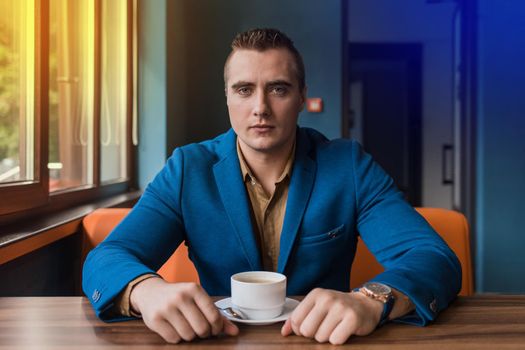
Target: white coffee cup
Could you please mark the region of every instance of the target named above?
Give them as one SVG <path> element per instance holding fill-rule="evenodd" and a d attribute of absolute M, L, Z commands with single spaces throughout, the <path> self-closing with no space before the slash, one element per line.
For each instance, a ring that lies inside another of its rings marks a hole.
<path fill-rule="evenodd" d="M 286 297 L 286 276 L 280 273 L 265 271 L 249 271 L 235 274 L 231 278 L 231 300 L 233 308 L 241 312 L 242 315 L 249 319 L 257 320 L 272 319 L 282 315 Z"/>

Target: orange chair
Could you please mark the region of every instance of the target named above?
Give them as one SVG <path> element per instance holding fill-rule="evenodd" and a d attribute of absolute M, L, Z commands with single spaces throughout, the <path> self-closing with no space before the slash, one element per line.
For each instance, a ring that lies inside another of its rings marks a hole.
<path fill-rule="evenodd" d="M 128 214 L 131 209 L 127 208 L 105 208 L 98 209 L 87 215 L 83 220 L 84 239 L 83 244 L 82 261 L 84 261 L 88 252 L 101 242 L 122 219 Z M 186 245 L 181 244 L 173 254 L 157 272 L 167 281 L 172 282 L 195 282 L 199 283 L 199 278 L 196 270 L 192 262 L 188 257 L 188 251 Z"/>
<path fill-rule="evenodd" d="M 473 276 L 470 249 L 469 230 L 465 216 L 458 212 L 450 210 L 435 208 L 415 208 L 420 213 L 456 254 L 461 264 L 462 270 L 462 286 L 459 295 L 464 296 L 468 296 L 473 295 Z M 352 289 L 359 286 L 384 270 L 367 248 L 365 244 L 359 239 L 356 254 L 352 267 L 351 279 L 350 284 Z"/>
<path fill-rule="evenodd" d="M 450 210 L 429 208 L 415 208 L 442 237 L 456 254 L 460 260 L 463 272 L 462 283 L 462 288 L 459 295 L 467 296 L 473 294 L 473 283 L 468 224 L 463 214 Z M 109 233 L 128 213 L 131 209 L 98 209 L 84 218 L 83 225 L 85 236 L 83 248 L 83 259 L 89 251 L 103 240 Z M 158 272 L 166 280 L 172 282 L 199 282 L 198 275 L 193 264 L 188 257 L 187 247 L 182 243 L 175 252 Z M 356 255 L 353 263 L 350 283 L 352 288 L 356 287 L 369 280 L 384 270 L 359 238 Z"/>

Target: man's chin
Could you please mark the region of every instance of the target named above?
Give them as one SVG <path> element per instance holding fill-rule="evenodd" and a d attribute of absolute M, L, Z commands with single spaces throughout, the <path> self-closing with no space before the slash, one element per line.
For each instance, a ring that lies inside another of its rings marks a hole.
<path fill-rule="evenodd" d="M 273 147 L 270 145 L 260 145 L 252 147 L 253 150 L 260 153 L 272 153 L 275 149 L 275 147 Z"/>
<path fill-rule="evenodd" d="M 253 152 L 264 154 L 273 154 L 280 151 L 284 147 L 286 147 L 286 143 L 279 139 L 274 137 L 262 136 L 264 137 L 255 137 L 247 138 L 249 142 L 242 141 L 245 145 L 249 147 Z"/>
<path fill-rule="evenodd" d="M 270 153 L 274 152 L 276 148 L 277 148 L 275 143 L 271 142 L 254 142 L 249 144 L 248 143 L 249 148 L 256 152 L 263 153 Z"/>

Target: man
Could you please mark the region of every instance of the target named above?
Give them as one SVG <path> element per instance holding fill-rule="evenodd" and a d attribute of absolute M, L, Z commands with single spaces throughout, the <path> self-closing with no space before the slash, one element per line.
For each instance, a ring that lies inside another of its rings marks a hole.
<path fill-rule="evenodd" d="M 89 254 L 84 267 L 83 287 L 99 317 L 108 321 L 140 315 L 147 326 L 171 343 L 223 333 L 237 335 L 238 328 L 219 314 L 209 295 L 230 295 L 230 275 L 241 271 L 266 269 L 284 273 L 288 279 L 287 295 L 307 295 L 283 326 L 281 332 L 284 336 L 294 334 L 334 344 L 345 343 L 350 336 L 370 334 L 379 324 L 392 320 L 423 325 L 432 320 L 456 295 L 460 288 L 461 269 L 456 257 L 425 221 L 406 203 L 390 177 L 354 142 L 346 140 L 329 141 L 316 131 L 297 127 L 298 114 L 303 109 L 306 93 L 303 61 L 290 39 L 277 30 L 256 29 L 237 35 L 224 68 L 225 89 L 232 130 L 212 140 L 176 149 L 164 168 L 148 186 L 137 205 L 108 238 Z M 358 291 L 349 292 L 349 272 L 356 248 L 357 232 L 387 270 Z M 154 273 L 183 240 L 188 244 L 190 257 L 198 270 L 202 286 L 190 283 L 167 283 Z"/>

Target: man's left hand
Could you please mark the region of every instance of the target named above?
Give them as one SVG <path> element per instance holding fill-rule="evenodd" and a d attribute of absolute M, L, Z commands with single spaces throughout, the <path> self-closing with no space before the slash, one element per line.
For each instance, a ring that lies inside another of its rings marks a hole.
<path fill-rule="evenodd" d="M 366 296 L 361 293 L 347 293 L 326 289 L 316 288 L 309 293 L 297 307 L 286 321 L 281 330 L 282 336 L 287 336 L 293 333 L 297 335 L 309 338 L 315 338 L 319 343 L 329 342 L 335 345 L 345 343 L 351 335 L 367 335 L 374 331 L 379 322 L 383 309 L 383 303 Z"/>

